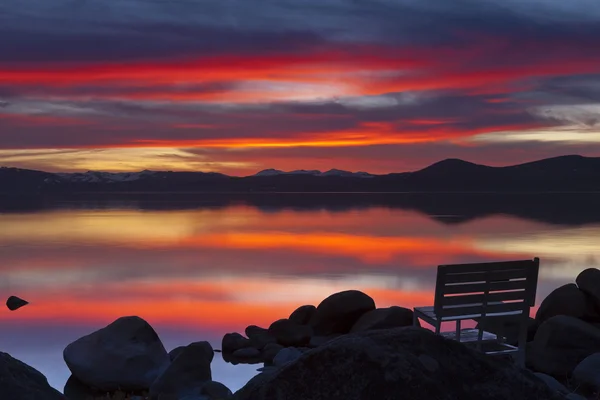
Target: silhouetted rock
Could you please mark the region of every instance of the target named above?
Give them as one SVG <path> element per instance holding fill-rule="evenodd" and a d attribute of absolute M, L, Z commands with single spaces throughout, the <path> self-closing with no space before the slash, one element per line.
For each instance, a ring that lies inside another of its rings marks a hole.
<path fill-rule="evenodd" d="M 309 323 L 312 317 L 316 311 L 316 307 L 313 305 L 305 305 L 297 308 L 289 317 L 289 319 L 297 323 L 297 324 L 304 325 Z"/>
<path fill-rule="evenodd" d="M 219 382 L 213 381 L 208 381 L 203 384 L 201 389 L 200 394 L 207 397 L 211 400 L 227 400 L 232 398 L 233 394 L 230 389 L 223 384 Z"/>
<path fill-rule="evenodd" d="M 262 350 L 267 344 L 276 342 L 276 338 L 271 334 L 269 333 L 268 329 L 260 327 L 253 325 L 249 325 L 245 330 L 246 335 L 252 343 L 252 346 L 260 350 Z"/>
<path fill-rule="evenodd" d="M 293 346 L 297 347 L 307 345 L 310 341 L 312 334 L 312 329 L 309 327 L 304 325 L 300 325 L 288 319 L 280 319 L 280 320 L 273 322 L 269 328 L 269 333 L 276 338 L 277 343 L 287 347 L 288 346 Z"/>
<path fill-rule="evenodd" d="M 487 331 L 506 338 L 508 343 L 514 345 L 518 344 L 518 338 L 521 320 L 521 316 L 504 316 L 500 317 L 488 317 L 479 321 L 476 327 L 481 326 L 483 330 Z M 528 318 L 527 333 L 527 341 L 532 341 L 539 325 L 538 321 L 532 318 Z"/>
<path fill-rule="evenodd" d="M 596 310 L 600 310 L 600 270 L 595 268 L 590 268 L 581 272 L 576 279 L 576 282 L 579 288 L 593 298 Z"/>
<path fill-rule="evenodd" d="M 197 394 L 204 383 L 212 380 L 210 364 L 212 359 L 204 345 L 200 344 L 189 344 L 181 353 L 157 379 L 152 384 L 150 388 L 150 398 L 157 399 L 159 395 L 168 395 L 182 397 Z"/>
<path fill-rule="evenodd" d="M 168 353 L 169 355 L 170 361 L 172 361 L 184 350 L 186 346 L 179 346 L 172 350 Z"/>
<path fill-rule="evenodd" d="M 27 301 L 15 296 L 10 296 L 7 300 L 6 305 L 9 310 L 14 311 L 30 303 L 27 302 Z"/>
<path fill-rule="evenodd" d="M 362 315 L 352 327 L 351 332 L 361 332 L 376 329 L 386 329 L 400 327 L 412 326 L 413 322 L 413 311 L 402 307 L 393 306 L 388 308 L 381 308 L 370 311 Z"/>
<path fill-rule="evenodd" d="M 526 354 L 530 366 L 538 372 L 542 372 L 558 378 L 563 378 L 570 375 L 578 364 L 587 357 L 600 351 L 600 330 L 592 325 L 573 317 L 559 315 L 551 318 L 540 325 L 534 339 Z"/>
<path fill-rule="evenodd" d="M 275 343 L 271 343 L 267 345 L 266 345 L 261 354 L 262 361 L 266 363 L 272 363 L 274 358 L 279 352 L 280 350 L 284 348 L 284 347 L 279 344 Z"/>
<path fill-rule="evenodd" d="M 49 385 L 45 376 L 34 368 L 12 357 L 6 353 L 0 352 L 0 399 L 13 400 L 67 400 L 64 396 Z"/>
<path fill-rule="evenodd" d="M 260 350 L 257 349 L 253 347 L 248 347 L 240 349 L 239 349 L 232 353 L 232 356 L 241 360 L 246 359 L 254 359 L 260 357 L 261 353 Z"/>
<path fill-rule="evenodd" d="M 326 336 L 333 334 L 343 334 L 348 333 L 357 320 L 364 314 L 375 309 L 375 303 L 371 297 L 357 290 L 348 290 L 331 295 L 320 303 L 311 319 L 310 324 L 313 327 L 315 335 Z"/>
<path fill-rule="evenodd" d="M 126 391 L 147 390 L 157 377 L 166 369 L 170 362 L 169 356 L 154 329 L 145 321 L 138 317 L 121 317 L 106 327 L 81 338 L 67 346 L 63 353 L 64 360 L 74 376 L 83 383 L 89 386 L 106 391 L 113 391 L 119 389 Z"/>
<path fill-rule="evenodd" d="M 235 333 L 229 333 L 225 334 L 222 340 L 222 352 L 226 354 L 231 354 L 237 350 L 248 347 L 252 347 L 252 342 L 247 338 L 238 333 L 234 332 Z"/>
<path fill-rule="evenodd" d="M 557 315 L 565 315 L 585 320 L 592 319 L 595 314 L 594 307 L 590 297 L 588 296 L 575 285 L 571 283 L 560 287 L 551 292 L 542 302 L 536 314 L 536 320 L 541 323 Z"/>
<path fill-rule="evenodd" d="M 274 357 L 273 361 L 273 365 L 280 367 L 293 361 L 297 359 L 302 356 L 303 352 L 293 347 L 285 348 L 278 352 L 278 354 Z"/>
<path fill-rule="evenodd" d="M 575 383 L 588 389 L 594 392 L 600 392 L 600 351 L 587 357 L 577 365 L 573 372 L 573 378 Z"/>
<path fill-rule="evenodd" d="M 276 399 L 297 400 L 331 400 L 335 399 L 354 400 L 388 400 L 457 399 L 498 400 L 503 399 L 520 400 L 543 399 L 547 400 L 562 399 L 561 395 L 554 393 L 541 381 L 528 371 L 520 369 L 513 364 L 469 349 L 460 343 L 446 339 L 425 329 L 408 327 L 385 330 L 375 330 L 347 335 L 309 352 L 284 367 L 254 379 L 234 395 L 235 400 L 272 400 Z"/>

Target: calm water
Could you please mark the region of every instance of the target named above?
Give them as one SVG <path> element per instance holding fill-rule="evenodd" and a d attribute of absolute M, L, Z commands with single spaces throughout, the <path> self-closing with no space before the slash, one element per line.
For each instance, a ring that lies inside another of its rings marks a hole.
<path fill-rule="evenodd" d="M 154 202 L 152 207 L 128 199 L 110 202 L 61 202 L 50 207 L 6 208 L 0 214 L 0 294 L 3 299 L 14 293 L 32 302 L 16 312 L 0 310 L 0 349 L 42 370 L 52 385 L 61 390 L 69 374 L 62 360 L 62 351 L 68 343 L 125 315 L 140 315 L 155 327 L 168 350 L 198 340 L 208 340 L 218 349 L 223 333 L 243 330 L 249 324 L 265 325 L 287 315 L 299 304 L 316 304 L 331 293 L 352 288 L 371 294 L 379 307 L 398 305 L 409 307 L 432 304 L 437 264 L 540 257 L 542 261 L 537 299 L 541 299 L 557 286 L 573 280 L 580 270 L 597 265 L 600 258 L 600 223 L 578 217 L 574 223 L 567 218 L 529 219 L 521 213 L 478 213 L 473 217 L 443 212 L 443 201 L 435 214 L 405 206 L 371 205 L 363 200 L 359 207 L 318 207 L 318 202 L 306 207 L 271 205 L 176 203 Z M 235 390 L 255 374 L 256 366 L 231 366 L 215 358 L 213 377 Z"/>

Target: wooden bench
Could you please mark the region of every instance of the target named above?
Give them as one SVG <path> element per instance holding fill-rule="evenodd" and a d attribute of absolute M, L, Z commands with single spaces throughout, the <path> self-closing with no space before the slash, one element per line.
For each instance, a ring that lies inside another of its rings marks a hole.
<path fill-rule="evenodd" d="M 414 326 L 420 318 L 434 327 L 436 333 L 475 347 L 479 350 L 492 355 L 510 354 L 515 357 L 519 365 L 524 366 L 528 323 L 530 307 L 534 307 L 539 269 L 539 258 L 530 260 L 454 265 L 439 265 L 437 274 L 434 305 L 430 307 L 418 307 L 414 309 Z M 487 318 L 506 318 L 517 319 L 519 323 L 518 346 L 509 345 L 504 337 L 485 331 L 481 328 L 473 329 L 461 329 L 461 320 L 481 320 Z M 456 331 L 441 333 L 441 323 L 455 321 Z"/>

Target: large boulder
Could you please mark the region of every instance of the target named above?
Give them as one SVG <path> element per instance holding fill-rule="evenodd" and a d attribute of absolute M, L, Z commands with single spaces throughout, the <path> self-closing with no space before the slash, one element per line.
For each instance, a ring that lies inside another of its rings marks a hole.
<path fill-rule="evenodd" d="M 0 352 L 0 398 L 8 400 L 66 400 L 66 397 L 49 385 L 45 376 L 34 368 L 12 357 L 6 353 Z"/>
<path fill-rule="evenodd" d="M 204 342 L 189 344 L 174 360 L 169 366 L 154 382 L 150 388 L 150 398 L 157 399 L 161 396 L 175 396 L 182 397 L 195 394 L 201 388 L 204 383 L 212 380 L 211 370 L 210 366 L 213 355 L 208 353 Z"/>
<path fill-rule="evenodd" d="M 587 357 L 600 351 L 600 329 L 576 318 L 565 316 L 555 316 L 541 324 L 527 352 L 527 362 L 533 369 L 561 379 L 570 375 L 578 364 Z"/>
<path fill-rule="evenodd" d="M 544 382 L 550 389 L 556 392 L 566 395 L 572 392 L 568 389 L 561 383 L 553 377 L 543 373 L 536 372 L 534 375 Z"/>
<path fill-rule="evenodd" d="M 201 341 L 199 342 L 192 342 L 189 346 L 199 346 L 204 349 L 208 358 L 212 361 L 214 357 L 214 351 L 211 344 L 205 341 Z M 184 351 L 188 346 L 180 346 L 172 350 L 168 353 L 171 361 L 172 361 Z"/>
<path fill-rule="evenodd" d="M 595 316 L 593 300 L 577 287 L 577 285 L 571 283 L 562 286 L 556 289 L 545 298 L 540 305 L 535 318 L 539 324 L 555 316 L 560 315 L 570 316 L 584 320 L 592 320 Z"/>
<path fill-rule="evenodd" d="M 247 338 L 238 333 L 234 332 L 235 333 L 229 333 L 225 334 L 223 338 L 221 347 L 224 354 L 231 354 L 237 350 L 249 347 L 253 347 L 252 342 Z"/>
<path fill-rule="evenodd" d="M 270 325 L 268 332 L 276 339 L 276 342 L 284 346 L 290 346 L 301 347 L 309 344 L 312 334 L 312 329 L 309 327 L 304 325 L 300 325 L 288 319 L 281 319 L 274 322 Z"/>
<path fill-rule="evenodd" d="M 233 396 L 237 400 L 273 400 L 277 399 L 296 400 L 331 400 L 335 399 L 354 400 L 397 400 L 445 399 L 452 400 L 500 400 L 563 399 L 561 395 L 555 393 L 529 371 L 520 369 L 513 364 L 472 350 L 455 341 L 451 341 L 422 328 L 407 327 L 387 330 L 374 330 L 345 336 L 304 354 L 294 362 L 250 382 Z"/>
<path fill-rule="evenodd" d="M 600 392 L 600 352 L 591 355 L 587 357 L 577 365 L 573 372 L 573 378 L 575 383 L 588 389 L 594 392 Z"/>
<path fill-rule="evenodd" d="M 253 347 L 257 349 L 262 350 L 267 344 L 276 342 L 276 338 L 265 328 L 260 327 L 253 325 L 249 325 L 245 330 L 246 335 L 249 339 Z"/>
<path fill-rule="evenodd" d="M 285 348 L 280 351 L 273 359 L 273 365 L 279 367 L 280 367 L 297 359 L 302 356 L 303 352 L 293 347 Z"/>
<path fill-rule="evenodd" d="M 309 324 L 310 320 L 316 311 L 316 307 L 313 305 L 304 305 L 299 307 L 287 318 L 301 325 Z"/>
<path fill-rule="evenodd" d="M 506 338 L 508 343 L 515 346 L 518 342 L 518 337 L 522 321 L 522 316 L 498 316 L 496 317 L 488 317 L 480 319 L 476 327 L 477 328 L 481 326 L 483 330 L 487 331 Z M 532 341 L 539 326 L 539 324 L 534 318 L 528 318 L 527 323 L 527 340 L 528 342 Z"/>
<path fill-rule="evenodd" d="M 376 329 L 386 329 L 400 327 L 412 326 L 413 322 L 413 311 L 402 307 L 393 306 L 388 308 L 379 308 L 363 314 L 353 326 L 350 332 L 361 332 Z"/>
<path fill-rule="evenodd" d="M 593 300 L 597 311 L 600 310 L 600 270 L 595 268 L 590 268 L 581 272 L 576 279 L 576 283 L 581 290 L 589 295 Z"/>
<path fill-rule="evenodd" d="M 272 363 L 274 359 L 274 358 L 284 347 L 279 344 L 275 343 L 270 343 L 263 349 L 261 353 L 261 357 L 262 361 L 268 364 Z"/>
<path fill-rule="evenodd" d="M 104 328 L 83 337 L 68 345 L 63 352 L 64 359 L 72 374 L 80 381 L 93 388 L 105 391 L 113 391 L 118 389 L 126 391 L 135 391 L 148 389 L 154 381 L 168 366 L 170 362 L 169 356 L 154 329 L 143 319 L 133 316 L 120 318 Z"/>
<path fill-rule="evenodd" d="M 331 295 L 320 303 L 311 319 L 309 324 L 313 327 L 315 335 L 326 336 L 333 334 L 343 334 L 348 333 L 359 318 L 364 314 L 375 309 L 375 303 L 373 299 L 367 295 L 357 290 L 348 290 Z"/>

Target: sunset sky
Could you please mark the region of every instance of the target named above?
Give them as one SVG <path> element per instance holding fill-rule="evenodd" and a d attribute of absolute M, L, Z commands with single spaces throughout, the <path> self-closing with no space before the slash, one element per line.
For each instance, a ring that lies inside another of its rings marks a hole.
<path fill-rule="evenodd" d="M 243 176 L 267 168 L 289 169 L 342 169 L 380 173 L 417 169 L 444 158 L 454 157 L 494 165 L 504 165 L 564 154 L 600 155 L 600 1 L 594 0 L 182 0 L 3 0 L 0 4 L 0 165 L 55 171 L 125 171 L 153 169 L 216 171 Z"/>

